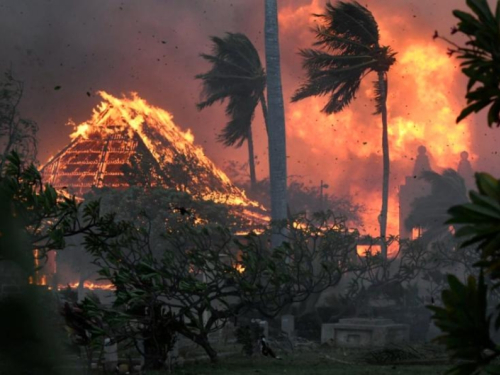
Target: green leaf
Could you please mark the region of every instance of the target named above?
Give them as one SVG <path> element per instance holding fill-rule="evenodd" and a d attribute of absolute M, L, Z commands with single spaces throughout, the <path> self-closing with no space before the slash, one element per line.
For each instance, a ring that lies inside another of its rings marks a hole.
<path fill-rule="evenodd" d="M 482 100 L 482 101 L 472 104 L 463 109 L 459 115 L 456 120 L 456 123 L 458 123 L 467 117 L 472 113 L 476 113 L 478 112 L 490 104 L 490 100 Z"/>
<path fill-rule="evenodd" d="M 476 183 L 481 194 L 486 195 L 496 200 L 500 200 L 500 182 L 490 175 L 486 173 L 476 173 L 475 175 Z"/>

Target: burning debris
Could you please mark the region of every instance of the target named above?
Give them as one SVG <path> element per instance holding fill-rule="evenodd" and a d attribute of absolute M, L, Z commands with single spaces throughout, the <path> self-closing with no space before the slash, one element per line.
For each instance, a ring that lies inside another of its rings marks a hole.
<path fill-rule="evenodd" d="M 85 289 L 94 290 L 98 290 L 113 291 L 116 289 L 114 285 L 110 283 L 94 283 L 90 281 L 85 281 L 83 286 Z M 69 283 L 66 285 L 61 285 L 63 284 L 58 285 L 58 289 L 59 291 L 67 288 L 73 289 L 77 289 L 79 286 L 79 282 L 71 282 L 73 283 Z"/>

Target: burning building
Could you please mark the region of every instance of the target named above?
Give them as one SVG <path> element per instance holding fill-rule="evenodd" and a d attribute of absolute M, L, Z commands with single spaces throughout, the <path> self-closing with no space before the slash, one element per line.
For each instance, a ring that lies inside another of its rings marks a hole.
<path fill-rule="evenodd" d="M 73 134 L 71 143 L 49 160 L 42 168 L 44 180 L 57 188 L 65 188 L 77 195 L 81 195 L 94 187 L 107 187 L 121 188 L 129 186 L 132 180 L 142 179 L 139 184 L 159 185 L 187 192 L 196 197 L 224 204 L 249 208 L 263 209 L 258 203 L 248 199 L 243 191 L 234 186 L 224 172 L 206 157 L 201 147 L 194 145 L 194 138 L 190 131 L 184 132 L 179 129 L 172 120 L 172 115 L 162 109 L 151 106 L 144 100 L 133 93 L 131 98 L 118 99 L 104 92 L 98 92 L 104 100 L 94 111 L 91 119 L 77 126 Z"/>
<path fill-rule="evenodd" d="M 241 222 L 248 224 L 248 230 L 266 223 L 268 219 L 265 209 L 258 203 L 247 198 L 244 191 L 233 185 L 227 175 L 208 159 L 202 148 L 194 144 L 194 138 L 190 131 L 182 132 L 172 120 L 172 115 L 166 111 L 150 105 L 134 93 L 128 98 L 117 98 L 104 92 L 98 92 L 104 101 L 93 111 L 91 119 L 76 126 L 70 143 L 47 162 L 41 170 L 44 180 L 58 189 L 63 189 L 78 196 L 82 196 L 94 187 L 107 187 L 121 189 L 134 184 L 145 188 L 159 186 L 188 193 L 196 199 L 211 201 L 229 206 L 232 213 L 241 218 Z"/>

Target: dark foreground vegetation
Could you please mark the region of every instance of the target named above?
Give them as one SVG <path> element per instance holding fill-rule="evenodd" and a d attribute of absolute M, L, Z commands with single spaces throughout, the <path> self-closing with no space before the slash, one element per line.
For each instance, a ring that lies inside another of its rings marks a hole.
<path fill-rule="evenodd" d="M 476 173 L 476 190 L 464 198 L 464 183 L 451 172 L 426 176 L 434 182 L 430 198 L 415 203 L 438 201 L 442 186 L 455 189 L 457 200 L 426 215 L 442 219 L 420 239 L 412 241 L 386 235 L 387 197 L 389 169 L 388 146 L 384 140 L 384 182 L 379 238 L 365 238 L 346 224 L 357 220 L 357 208 L 343 201 L 343 216 L 332 210 L 311 214 L 287 211 L 285 148 L 277 31 L 277 3 L 270 0 L 266 2 L 267 77 L 249 40 L 238 34 L 229 34 L 226 39 L 212 39 L 217 45 L 213 55 L 203 55 L 216 66 L 204 76 L 206 100 L 201 107 L 229 98 L 228 115 L 244 114 L 244 120 L 230 123 L 222 135 L 228 145 L 251 141 L 250 122 L 258 102 L 268 110 L 271 224 L 240 233 L 239 215 L 218 204 L 209 203 L 186 193 L 138 183 L 120 191 L 94 189 L 84 201 L 46 183 L 34 163 L 37 125 L 21 117 L 18 108 L 24 88 L 9 71 L 2 84 L 0 94 L 0 134 L 4 146 L 0 161 L 0 264 L 3 270 L 0 309 L 0 374 L 131 373 L 138 361 L 138 372 L 156 374 L 172 371 L 183 374 L 439 374 L 451 367 L 450 374 L 500 374 L 498 336 L 500 325 L 500 181 L 486 173 Z M 386 140 L 387 73 L 395 58 L 390 49 L 379 45 L 377 24 L 369 10 L 358 3 L 341 2 L 326 7 L 326 24 L 316 29 L 318 44 L 336 55 L 316 50 L 303 50 L 309 80 L 293 99 L 297 100 L 314 95 L 332 94 L 327 112 L 338 112 L 352 100 L 366 71 L 378 73 L 376 112 L 382 115 Z M 494 13 L 485 0 L 467 0 L 471 13 L 454 11 L 459 23 L 453 33 L 462 33 L 470 40 L 462 47 L 451 41 L 450 55 L 457 55 L 469 80 L 466 107 L 457 120 L 489 106 L 488 125 L 500 125 L 500 1 Z M 429 313 L 442 334 L 435 340 L 441 347 L 410 346 L 350 351 L 318 345 L 322 324 L 335 322 L 344 317 L 378 318 L 390 316 L 413 328 L 413 336 L 429 328 Z M 83 297 L 69 287 L 61 292 L 44 284 L 39 274 L 50 254 L 55 251 L 80 253 L 73 263 L 89 262 L 95 275 L 112 286 L 111 302 L 91 293 Z M 238 64 L 238 59 L 227 62 L 225 47 L 244 48 L 254 63 L 244 68 L 255 70 L 239 79 L 258 79 L 257 86 L 244 87 L 242 99 L 220 75 L 221 66 Z M 286 313 L 297 316 L 297 334 L 310 340 L 294 341 L 275 327 L 269 336 L 280 359 L 262 358 L 262 349 L 251 347 L 264 331 L 264 320 L 276 325 L 276 318 Z M 178 359 L 182 341 L 198 348 L 203 363 Z M 319 295 L 346 282 L 331 296 L 325 313 L 315 308 Z M 213 337 L 231 328 L 237 339 L 223 348 Z M 416 207 L 411 218 L 423 226 L 428 225 Z M 295 185 L 296 201 L 312 194 Z M 258 324 L 257 337 L 240 329 Z M 252 172 L 251 189 L 258 195 L 256 176 Z M 320 204 L 340 202 L 323 198 L 321 182 Z M 109 361 L 111 348 L 121 356 Z M 390 246 L 396 249 L 394 258 L 387 257 Z M 427 282 L 425 291 L 419 290 L 419 280 Z M 140 176 L 140 170 L 128 170 L 129 175 Z M 267 82 L 268 100 L 262 98 Z M 365 245 L 365 254 L 358 251 L 359 244 Z M 140 168 L 140 163 L 131 163 L 130 168 Z M 234 134 L 232 126 L 244 127 Z M 323 87 L 325 77 L 334 78 Z"/>

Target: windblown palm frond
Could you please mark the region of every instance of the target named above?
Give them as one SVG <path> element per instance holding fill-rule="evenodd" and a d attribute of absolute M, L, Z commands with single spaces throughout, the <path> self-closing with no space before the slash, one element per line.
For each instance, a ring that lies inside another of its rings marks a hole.
<path fill-rule="evenodd" d="M 203 58 L 212 64 L 212 68 L 206 73 L 197 75 L 196 78 L 203 80 L 202 101 L 196 105 L 200 110 L 217 102 L 229 101 L 226 109 L 226 113 L 230 119 L 218 138 L 224 145 L 240 147 L 247 138 L 256 107 L 264 91 L 266 83 L 266 76 L 257 51 L 251 42 L 244 34 L 236 33 L 227 33 L 224 38 L 212 37 L 213 47 L 212 54 L 200 54 Z"/>
<path fill-rule="evenodd" d="M 255 96 L 252 96 L 244 98 L 237 96 L 232 96 L 230 99 L 225 111 L 226 115 L 231 119 L 226 125 L 218 136 L 218 140 L 226 146 L 233 146 L 240 147 L 248 137 L 248 130 L 251 125 L 259 98 Z"/>
<path fill-rule="evenodd" d="M 379 41 L 380 37 L 377 22 L 370 11 L 357 2 L 347 2 L 341 1 L 333 5 L 327 3 L 325 13 L 314 15 L 324 21 L 312 30 L 316 35 L 316 41 L 313 45 L 321 49 L 309 49 L 301 50 L 300 54 L 303 58 L 303 66 L 306 71 L 307 79 L 292 96 L 292 103 L 313 96 L 324 96 L 329 95 L 329 99 L 321 111 L 328 114 L 340 112 L 351 103 L 359 89 L 362 79 L 371 72 L 377 73 L 379 79 L 375 85 L 376 114 L 380 114 L 382 119 L 383 176 L 382 181 L 382 206 L 380 216 L 380 236 L 382 240 L 382 255 L 387 256 L 386 236 L 390 166 L 387 115 L 386 105 L 388 88 L 387 72 L 395 62 L 395 53 L 387 46 L 380 46 Z"/>
<path fill-rule="evenodd" d="M 415 199 L 412 205 L 412 210 L 404 223 L 408 231 L 415 227 L 420 227 L 425 231 L 422 237 L 424 241 L 429 241 L 448 232 L 448 225 L 444 223 L 449 219 L 448 211 L 451 207 L 467 202 L 467 189 L 463 179 L 454 169 L 447 169 L 441 174 L 430 171 L 426 171 L 422 172 L 421 178 L 431 184 L 431 192 L 429 195 Z"/>
<path fill-rule="evenodd" d="M 325 20 L 325 26 L 317 26 L 318 40 L 315 45 L 323 45 L 331 49 L 338 50 L 348 53 L 352 50 L 367 49 L 378 46 L 379 40 L 379 32 L 377 23 L 370 11 L 357 2 L 345 2 L 341 1 L 335 5 L 327 4 L 325 14 L 315 15 Z"/>
<path fill-rule="evenodd" d="M 307 80 L 296 92 L 292 98 L 292 102 L 304 99 L 311 96 L 322 96 L 330 94 L 329 100 L 322 110 L 326 113 L 336 113 L 341 111 L 350 104 L 359 88 L 361 80 L 370 72 L 386 72 L 395 61 L 394 54 L 389 47 L 380 47 L 378 26 L 373 16 L 368 10 L 358 3 L 340 2 L 336 5 L 327 4 L 325 14 L 315 15 L 325 21 L 323 25 L 317 26 L 314 30 L 317 41 L 313 44 L 327 51 L 308 49 L 301 50 L 300 54 L 303 58 L 303 65 L 307 73 Z M 380 113 L 382 105 L 382 97 L 377 96 L 377 113 Z"/>

